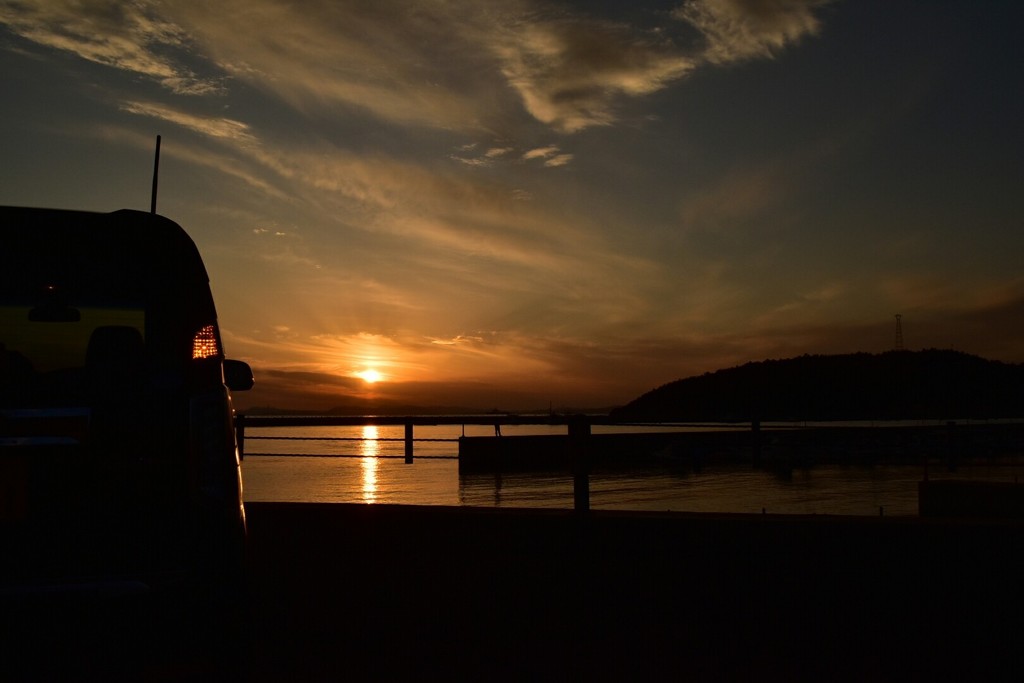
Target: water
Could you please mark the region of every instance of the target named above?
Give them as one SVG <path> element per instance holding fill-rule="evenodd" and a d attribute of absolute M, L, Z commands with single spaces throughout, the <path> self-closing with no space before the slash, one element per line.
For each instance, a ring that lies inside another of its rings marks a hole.
<path fill-rule="evenodd" d="M 511 507 L 572 508 L 573 484 L 571 476 L 546 473 L 459 476 L 457 456 L 457 436 L 493 436 L 493 426 L 458 426 L 416 427 L 415 463 L 404 463 L 403 426 L 256 428 L 248 430 L 243 468 L 246 501 L 328 502 Z M 868 515 L 917 515 L 917 486 L 923 475 L 921 466 L 853 466 L 821 465 L 781 475 L 747 465 L 710 465 L 698 471 L 665 468 L 591 473 L 590 500 L 593 509 L 746 513 Z M 952 472 L 933 467 L 928 477 L 1012 481 L 1024 475 L 1024 466 L 1015 460 L 961 468 Z M 565 426 L 504 426 L 503 435 L 547 433 L 565 434 Z M 285 440 L 251 439 L 260 436 L 289 437 Z M 331 440 L 305 440 L 305 436 Z"/>

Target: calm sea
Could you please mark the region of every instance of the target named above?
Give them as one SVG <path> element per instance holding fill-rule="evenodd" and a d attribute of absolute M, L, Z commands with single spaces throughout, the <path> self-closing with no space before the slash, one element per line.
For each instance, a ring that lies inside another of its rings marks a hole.
<path fill-rule="evenodd" d="M 572 477 L 549 474 L 460 475 L 457 469 L 458 436 L 494 436 L 493 426 L 416 426 L 414 463 L 404 463 L 403 426 L 247 428 L 243 471 L 246 501 L 381 503 L 427 505 L 569 508 L 573 505 Z M 635 470 L 591 473 L 591 507 L 598 509 L 749 513 L 875 515 L 917 515 L 917 485 L 924 473 L 919 466 L 849 466 L 821 465 L 780 474 L 743 465 L 711 465 L 695 470 L 645 468 Z M 932 467 L 928 477 L 1012 481 L 1024 476 L 1024 466 L 1016 460 L 960 468 L 954 472 Z M 503 426 L 503 435 L 565 433 L 565 426 Z"/>

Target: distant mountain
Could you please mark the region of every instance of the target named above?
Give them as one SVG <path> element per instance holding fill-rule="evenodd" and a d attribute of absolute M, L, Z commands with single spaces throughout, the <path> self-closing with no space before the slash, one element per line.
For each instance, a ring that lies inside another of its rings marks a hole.
<path fill-rule="evenodd" d="M 628 404 L 611 412 L 611 418 L 623 421 L 696 421 L 805 420 L 972 419 L 1024 417 L 1024 365 L 992 361 L 955 351 L 933 349 L 921 351 L 892 351 L 880 354 L 810 355 L 781 360 L 765 360 L 672 382 L 643 395 Z"/>

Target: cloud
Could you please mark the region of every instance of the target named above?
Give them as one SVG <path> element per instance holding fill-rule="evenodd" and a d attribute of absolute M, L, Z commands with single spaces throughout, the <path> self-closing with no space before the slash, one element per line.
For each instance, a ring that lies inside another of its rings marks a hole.
<path fill-rule="evenodd" d="M 523 160 L 528 160 L 538 158 L 547 158 L 556 153 L 559 148 L 554 145 L 550 146 L 529 150 L 522 155 Z"/>
<path fill-rule="evenodd" d="M 722 64 L 756 58 L 769 58 L 788 45 L 797 43 L 804 36 L 817 34 L 820 24 L 814 13 L 815 9 L 825 4 L 829 0 L 692 0 L 672 13 L 676 18 L 688 22 L 704 34 L 708 46 L 702 57 L 713 64 Z"/>
<path fill-rule="evenodd" d="M 249 126 L 242 122 L 220 117 L 204 117 L 191 114 L 162 104 L 131 101 L 121 103 L 121 110 L 130 113 L 155 118 L 175 124 L 210 137 L 230 140 L 241 143 L 249 143 L 254 142 L 254 137 Z"/>
<path fill-rule="evenodd" d="M 27 40 L 156 81 L 176 94 L 219 94 L 234 80 L 269 93 L 305 114 L 362 115 L 395 125 L 477 133 L 509 129 L 528 121 L 522 114 L 562 134 L 615 123 L 621 103 L 667 88 L 704 62 L 721 63 L 770 55 L 819 29 L 813 11 L 823 0 L 693 0 L 672 14 L 705 34 L 708 49 L 701 57 L 670 39 L 666 32 L 559 10 L 530 0 L 483 3 L 472 0 L 422 3 L 415 0 L 385 0 L 375 3 L 338 3 L 327 0 L 308 0 L 299 7 L 279 0 L 226 0 L 216 3 L 159 3 L 152 0 L 75 2 L 71 0 L 30 0 L 0 6 L 0 20 L 13 32 Z M 466 164 L 481 165 L 501 148 L 494 148 L 479 159 L 459 158 Z"/>
<path fill-rule="evenodd" d="M 232 175 L 257 188 L 289 199 L 289 204 L 308 208 L 298 215 L 260 215 L 263 229 L 285 220 L 306 222 L 308 244 L 332 244 L 344 234 L 358 231 L 364 235 L 357 240 L 346 239 L 346 248 L 305 254 L 304 240 L 284 248 L 278 243 L 263 258 L 324 267 L 333 272 L 340 268 L 365 267 L 366 260 L 385 252 L 392 255 L 375 269 L 377 278 L 393 278 L 408 285 L 410 278 L 422 277 L 427 281 L 408 290 L 403 304 L 468 286 L 479 298 L 509 288 L 518 293 L 556 286 L 563 292 L 587 282 L 608 280 L 598 273 L 606 269 L 637 275 L 638 264 L 623 258 L 592 233 L 581 214 L 573 217 L 563 204 L 553 208 L 543 201 L 523 201 L 528 195 L 515 192 L 498 179 L 376 154 L 356 153 L 328 146 L 305 149 L 271 142 L 237 149 L 234 157 L 202 144 L 185 142 L 172 147 L 177 157 Z M 194 128 L 205 129 L 210 121 L 189 122 Z M 544 153 L 556 163 L 562 163 L 555 151 Z M 160 110 L 171 121 L 180 117 Z"/>
<path fill-rule="evenodd" d="M 526 208 L 510 194 L 505 186 L 456 172 L 442 173 L 433 168 L 382 156 L 357 155 L 340 150 L 323 149 L 303 151 L 277 149 L 268 154 L 288 177 L 300 183 L 304 192 L 312 192 L 323 200 L 344 205 L 348 213 L 364 217 L 355 227 L 378 234 L 387 233 L 430 249 L 440 249 L 446 254 L 465 254 L 543 272 L 579 272 L 588 253 L 577 241 L 591 245 L 589 253 L 602 247 L 593 238 L 584 239 L 587 230 L 566 224 L 564 219 L 556 220 L 541 208 Z"/>
<path fill-rule="evenodd" d="M 800 170 L 786 160 L 773 160 L 760 165 L 744 167 L 732 170 L 720 178 L 711 179 L 706 185 L 698 187 L 684 198 L 680 205 L 681 224 L 689 231 L 734 231 L 753 222 L 762 221 L 771 210 L 785 204 L 799 186 L 794 182 Z"/>
<path fill-rule="evenodd" d="M 304 386 L 317 386 L 354 388 L 359 386 L 359 379 L 346 377 L 330 373 L 321 373 L 305 371 L 272 370 L 266 370 L 268 377 L 286 379 L 300 384 Z"/>
<path fill-rule="evenodd" d="M 26 0 L 22 2 L 0 4 L 0 20 L 9 30 L 25 39 L 46 47 L 71 53 L 85 60 L 141 75 L 153 80 L 177 94 L 210 94 L 221 90 L 219 79 L 199 77 L 182 63 L 182 58 L 190 51 L 191 45 L 187 36 L 178 26 L 159 17 L 152 4 L 142 2 L 98 1 L 85 4 L 71 0 Z"/>
<path fill-rule="evenodd" d="M 461 334 L 454 337 L 445 339 L 435 338 L 429 339 L 430 343 L 442 346 L 454 346 L 481 343 L 485 338 L 481 335 L 463 335 Z"/>
<path fill-rule="evenodd" d="M 579 17 L 562 17 L 555 19 L 538 19 L 531 15 L 512 22 L 505 34 L 500 34 L 492 49 L 501 61 L 501 70 L 508 83 L 518 94 L 528 112 L 539 121 L 563 133 L 576 132 L 595 125 L 610 125 L 616 118 L 613 107 L 621 97 L 648 95 L 687 74 L 695 65 L 693 61 L 683 56 L 670 44 L 634 30 L 629 26 Z"/>
<path fill-rule="evenodd" d="M 461 163 L 471 167 L 484 167 L 491 166 L 493 163 L 492 159 L 484 157 L 465 157 L 452 154 L 450 158 Z"/>
<path fill-rule="evenodd" d="M 240 181 L 267 196 L 286 201 L 289 197 L 273 183 L 259 175 L 260 168 L 254 168 L 252 164 L 231 155 L 228 150 L 208 144 L 208 140 L 204 138 L 199 145 L 185 140 L 178 140 L 174 145 L 165 144 L 160 153 L 200 167 L 209 168 L 226 177 Z M 126 143 L 138 149 L 152 151 L 153 136 L 132 131 L 122 126 L 101 125 L 92 133 L 109 142 Z M 253 156 L 258 155 L 257 146 L 251 145 L 242 151 Z M 187 121 L 190 116 L 179 111 L 181 121 Z M 203 133 L 203 125 L 191 130 Z M 221 141 L 226 141 L 230 138 L 212 136 Z M 172 116 L 166 120 L 173 121 L 176 117 Z"/>
<path fill-rule="evenodd" d="M 238 78 L 275 93 L 301 110 L 343 104 L 389 121 L 462 131 L 485 131 L 509 121 L 513 93 L 532 118 L 563 133 L 614 122 L 614 106 L 620 98 L 642 96 L 656 91 L 687 73 L 694 65 L 668 42 L 629 26 L 569 15 L 545 16 L 538 3 L 516 0 L 496 4 L 466 0 L 438 3 L 391 0 L 375 4 L 308 1 L 300 12 L 272 0 L 241 0 L 207 5 L 197 3 L 174 9 L 176 17 L 216 60 L 219 66 Z"/>
<path fill-rule="evenodd" d="M 567 165 L 572 160 L 574 155 L 570 154 L 560 154 L 546 160 L 543 164 L 547 167 L 559 167 Z"/>
<path fill-rule="evenodd" d="M 976 310 L 999 309 L 1024 299 L 1024 278 L 1017 277 L 1006 280 L 993 277 L 969 277 L 965 276 L 953 277 L 939 273 L 907 272 L 892 275 L 881 280 L 878 285 L 879 292 L 889 300 L 897 311 L 923 311 L 930 312 L 954 310 Z"/>
<path fill-rule="evenodd" d="M 928 316 L 920 326 L 914 317 L 905 316 L 903 324 L 910 347 L 919 348 L 931 346 L 952 348 L 982 355 L 987 358 L 1009 362 L 1024 363 L 1024 297 L 1018 288 L 1017 296 L 1009 299 L 965 309 L 943 316 Z"/>
<path fill-rule="evenodd" d="M 220 67 L 236 78 L 280 98 L 299 111 L 365 115 L 394 124 L 479 132 L 488 113 L 488 98 L 477 97 L 489 82 L 486 63 L 480 64 L 480 41 L 485 40 L 487 13 L 468 2 L 420 3 L 409 0 L 391 0 L 379 3 L 345 3 L 311 0 L 298 6 L 273 0 L 228 0 L 218 3 L 185 3 L 168 9 Z"/>
<path fill-rule="evenodd" d="M 557 167 L 566 165 L 574 158 L 574 154 L 560 153 L 559 147 L 553 145 L 545 147 L 537 148 L 529 150 L 522 155 L 523 160 L 543 159 L 544 166 L 549 167 Z"/>
<path fill-rule="evenodd" d="M 509 120 L 512 92 L 532 118 L 563 133 L 614 122 L 614 105 L 622 98 L 651 94 L 687 73 L 695 65 L 666 40 L 626 25 L 566 14 L 552 16 L 541 11 L 539 3 L 514 0 L 498 4 L 463 0 L 441 3 L 394 0 L 371 4 L 309 1 L 300 13 L 272 0 L 246 0 L 242 4 L 190 5 L 175 14 L 226 71 L 260 88 L 271 90 L 301 109 L 341 103 L 393 122 L 464 131 L 488 130 Z"/>
<path fill-rule="evenodd" d="M 828 317 L 830 313 L 834 313 L 835 309 L 844 305 L 843 298 L 849 295 L 851 289 L 847 284 L 839 282 L 826 282 L 809 291 L 796 293 L 791 297 L 764 314 L 754 316 L 751 321 L 753 327 L 776 327 L 782 324 L 781 321 L 798 319 L 817 320 Z"/>

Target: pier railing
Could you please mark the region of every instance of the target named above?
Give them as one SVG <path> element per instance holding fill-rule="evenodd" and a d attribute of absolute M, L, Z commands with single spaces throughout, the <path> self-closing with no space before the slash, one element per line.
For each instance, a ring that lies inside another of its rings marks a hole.
<path fill-rule="evenodd" d="M 541 442 L 526 440 L 539 438 L 560 441 L 563 446 L 546 442 L 565 456 L 573 451 L 565 442 L 574 425 L 586 425 L 586 437 L 590 437 L 590 427 L 610 426 L 592 440 L 596 451 L 623 450 L 623 439 L 633 450 L 654 433 L 630 433 L 630 427 L 676 433 L 677 441 L 673 446 L 676 452 L 693 456 L 712 451 L 718 460 L 733 458 L 760 464 L 762 453 L 769 459 L 783 455 L 790 460 L 812 459 L 817 462 L 846 461 L 922 462 L 919 457 L 974 461 L 981 455 L 1024 455 L 1024 419 L 945 421 L 941 420 L 819 423 L 783 422 L 694 423 L 686 422 L 640 423 L 613 421 L 606 415 L 527 414 L 489 414 L 377 416 L 291 416 L 237 415 L 236 431 L 240 454 L 245 455 L 245 444 L 248 439 L 322 441 L 382 441 L 403 442 L 406 463 L 415 461 L 415 444 L 432 441 L 459 443 L 459 452 L 493 448 L 497 440 L 479 436 L 451 438 L 416 438 L 416 426 L 494 426 L 494 437 L 501 436 L 502 426 L 563 426 L 567 431 L 560 436 L 516 437 L 512 440 L 534 449 Z M 404 426 L 404 437 L 316 436 L 257 436 L 248 434 L 248 427 L 329 427 L 333 426 Z M 663 442 L 650 438 L 661 449 Z M 377 455 L 372 457 L 404 457 Z"/>
<path fill-rule="evenodd" d="M 402 441 L 404 445 L 404 457 L 407 463 L 415 461 L 415 443 L 443 441 L 457 443 L 459 438 L 415 438 L 415 427 L 453 425 L 494 426 L 496 434 L 500 434 L 500 427 L 508 425 L 545 426 L 564 426 L 569 429 L 570 425 L 586 423 L 588 435 L 590 425 L 612 424 L 605 415 L 519 415 L 497 414 L 469 415 L 407 416 L 260 416 L 239 414 L 236 418 L 236 437 L 240 455 L 244 458 L 246 441 L 260 439 L 280 441 L 286 440 L 339 441 Z M 287 427 L 333 427 L 338 426 L 404 426 L 404 437 L 400 439 L 392 437 L 304 437 L 254 436 L 246 433 L 248 428 Z"/>
<path fill-rule="evenodd" d="M 458 442 L 460 439 L 415 439 L 415 426 L 461 425 L 494 425 L 496 435 L 500 435 L 500 427 L 506 425 L 566 425 L 568 438 L 568 453 L 574 481 L 574 508 L 582 513 L 590 509 L 588 444 L 592 424 L 611 424 L 605 416 L 571 415 L 524 416 L 520 415 L 390 416 L 247 416 L 239 413 L 236 417 L 236 438 L 240 456 L 244 457 L 246 439 L 267 439 L 280 440 L 287 437 L 246 436 L 246 429 L 252 427 L 373 426 L 393 426 L 400 425 L 404 427 L 404 461 L 409 464 L 414 463 L 414 446 L 417 441 L 445 441 Z M 304 439 L 326 441 L 337 440 L 368 440 L 361 437 L 292 437 Z M 375 437 L 373 441 L 392 441 L 396 439 Z"/>
<path fill-rule="evenodd" d="M 970 464 L 1017 464 L 1024 453 L 1024 420 L 1003 420 L 959 423 L 955 421 L 928 421 L 916 423 L 841 424 L 762 424 L 758 422 L 725 424 L 628 424 L 610 420 L 605 415 L 486 415 L 394 416 L 236 416 L 236 434 L 240 454 L 244 455 L 247 439 L 335 441 L 403 441 L 405 463 L 414 463 L 416 442 L 443 441 L 458 443 L 458 457 L 460 473 L 513 471 L 517 468 L 556 468 L 573 476 L 575 509 L 589 510 L 589 480 L 591 467 L 618 461 L 644 450 L 669 454 L 671 462 L 701 468 L 706 459 L 718 462 L 743 462 L 784 472 L 821 463 L 858 464 L 920 464 L 924 480 L 928 478 L 930 460 L 951 469 Z M 257 427 L 328 427 L 333 426 L 404 426 L 404 437 L 307 436 L 249 435 L 247 429 Z M 496 438 L 463 436 L 456 438 L 415 438 L 415 427 L 443 425 L 494 426 Z M 500 437 L 502 425 L 565 426 L 564 435 Z M 625 430 L 631 427 L 685 428 L 667 439 L 664 434 L 619 433 L 591 435 L 592 426 L 606 425 Z M 370 457 L 404 457 L 375 455 Z"/>

